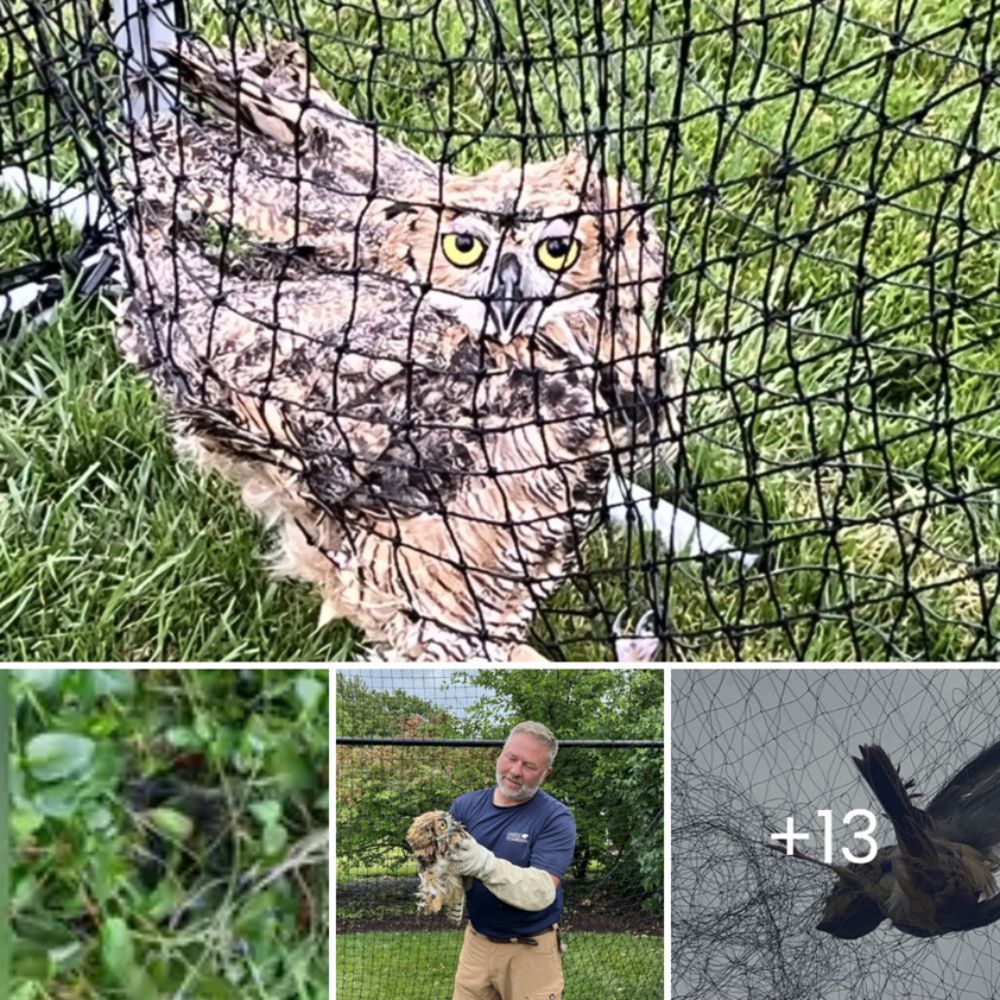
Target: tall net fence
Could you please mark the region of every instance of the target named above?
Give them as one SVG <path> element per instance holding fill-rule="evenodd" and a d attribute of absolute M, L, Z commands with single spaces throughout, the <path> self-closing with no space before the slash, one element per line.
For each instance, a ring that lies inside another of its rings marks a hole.
<path fill-rule="evenodd" d="M 106 280 L 128 289 L 122 322 L 107 320 L 126 359 L 151 379 L 175 427 L 205 464 L 241 485 L 246 503 L 279 524 L 282 568 L 321 586 L 324 621 L 352 622 L 367 641 L 394 656 L 419 659 L 644 657 L 754 659 L 990 658 L 997 654 L 1000 307 L 996 194 L 1000 176 L 999 5 L 986 2 L 959 16 L 934 3 L 764 3 L 750 11 L 689 3 L 451 0 L 391 5 L 310 1 L 147 6 L 0 1 L 2 285 L 10 329 L 24 331 L 25 280 L 48 305 L 75 279 L 79 296 Z M 16 374 L 28 346 L 3 361 L 9 405 L 31 411 L 34 389 Z M 7 464 L 28 479 L 31 416 L 18 424 Z M 95 233 L 116 249 L 94 272 Z"/>
<path fill-rule="evenodd" d="M 421 1000 L 450 995 L 464 934 L 442 915 L 417 915 L 417 867 L 404 839 L 412 819 L 428 810 L 447 809 L 460 794 L 494 785 L 494 767 L 508 730 L 529 716 L 550 726 L 561 743 L 553 773 L 542 788 L 573 810 L 578 836 L 572 863 L 563 880 L 564 909 L 560 924 L 567 949 L 562 961 L 568 996 L 597 1000 L 623 992 L 647 1000 L 663 997 L 663 740 L 575 740 L 581 729 L 572 729 L 573 705 L 590 679 L 563 677 L 559 687 L 570 690 L 563 706 L 546 718 L 543 705 L 557 700 L 527 671 L 502 690 L 481 676 L 478 690 L 472 677 L 435 672 L 347 671 L 338 671 L 336 783 L 336 956 L 338 997 Z M 637 687 L 629 679 L 598 682 L 613 686 L 588 688 L 598 701 Z M 644 679 L 643 698 L 662 688 L 662 675 Z M 639 735 L 659 737 L 661 729 Z"/>
<path fill-rule="evenodd" d="M 860 818 L 841 826 L 849 809 L 871 809 L 879 823 L 875 835 L 880 847 L 896 840 L 883 813 L 851 759 L 861 744 L 881 744 L 923 807 L 964 764 L 998 740 L 997 709 L 1000 704 L 1000 673 L 951 670 L 678 672 L 674 678 L 671 816 L 672 838 L 672 995 L 679 1000 L 767 997 L 777 1000 L 831 1000 L 931 996 L 955 1000 L 986 1000 L 995 996 L 1000 964 L 995 925 L 931 938 L 910 937 L 884 921 L 878 929 L 854 940 L 837 939 L 815 929 L 836 876 L 766 849 L 771 832 L 786 832 L 786 818 L 792 816 L 796 831 L 812 835 L 797 846 L 816 858 L 823 857 L 823 820 L 816 811 L 832 809 L 834 861 L 844 846 L 860 854 L 864 847 L 850 835 L 866 825 Z"/>

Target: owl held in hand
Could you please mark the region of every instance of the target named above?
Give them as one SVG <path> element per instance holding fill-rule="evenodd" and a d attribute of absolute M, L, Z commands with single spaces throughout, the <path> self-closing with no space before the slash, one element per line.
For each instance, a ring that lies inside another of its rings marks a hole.
<path fill-rule="evenodd" d="M 450 813 L 438 810 L 424 813 L 414 819 L 408 831 L 406 839 L 416 858 L 419 879 L 418 910 L 422 913 L 436 913 L 444 908 L 446 915 L 457 926 L 461 922 L 464 905 L 464 890 L 462 877 L 451 870 L 450 861 L 452 852 L 467 834 L 462 824 L 453 818 Z"/>
<path fill-rule="evenodd" d="M 222 118 L 186 113 L 159 120 L 133 144 L 141 187 L 122 245 L 134 288 L 118 339 L 126 357 L 148 371 L 166 400 L 184 449 L 241 486 L 244 500 L 280 530 L 278 569 L 319 584 L 323 598 L 322 620 L 349 618 L 388 657 L 413 660 L 540 659 L 525 639 L 534 614 L 571 573 L 617 460 L 631 470 L 674 444 L 672 371 L 641 309 L 662 276 L 663 248 L 631 186 L 599 175 L 596 164 L 579 154 L 516 168 L 501 163 L 472 178 L 448 174 L 361 125 L 307 78 L 296 49 L 283 46 L 275 56 L 245 55 L 236 73 L 229 54 L 171 53 L 181 87 L 218 108 Z"/>

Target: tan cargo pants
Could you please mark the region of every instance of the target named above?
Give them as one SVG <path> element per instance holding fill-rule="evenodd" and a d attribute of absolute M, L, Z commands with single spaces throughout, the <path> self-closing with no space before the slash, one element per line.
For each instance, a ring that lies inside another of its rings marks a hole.
<path fill-rule="evenodd" d="M 494 943 L 476 932 L 468 924 L 458 965 L 452 1000 L 561 1000 L 564 982 L 556 932 L 551 931 L 535 938 L 537 946 L 514 943 Z"/>

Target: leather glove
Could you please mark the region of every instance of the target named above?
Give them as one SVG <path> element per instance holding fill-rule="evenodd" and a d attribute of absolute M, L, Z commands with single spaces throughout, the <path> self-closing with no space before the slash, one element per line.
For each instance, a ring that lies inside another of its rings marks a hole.
<path fill-rule="evenodd" d="M 460 874 L 477 879 L 502 901 L 521 910 L 536 911 L 544 909 L 553 903 L 556 897 L 556 889 L 550 874 L 540 869 L 520 867 L 498 857 L 492 852 L 478 843 L 471 835 L 467 835 L 454 849 L 451 858 L 453 869 Z"/>

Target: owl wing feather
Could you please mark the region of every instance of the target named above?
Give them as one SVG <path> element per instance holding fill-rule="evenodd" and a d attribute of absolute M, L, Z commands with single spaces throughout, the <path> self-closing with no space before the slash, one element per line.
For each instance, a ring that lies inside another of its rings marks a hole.
<path fill-rule="evenodd" d="M 343 251 L 358 242 L 363 247 L 381 234 L 359 234 L 361 227 L 379 226 L 378 213 L 371 212 L 371 198 L 430 197 L 447 174 L 419 155 L 384 137 L 375 125 L 362 123 L 326 92 L 308 72 L 301 49 L 292 43 L 277 44 L 264 52 L 229 52 L 193 39 L 182 39 L 177 46 L 163 49 L 169 69 L 187 102 L 180 118 L 158 123 L 161 172 L 176 177 L 183 173 L 182 202 L 227 225 L 237 225 L 254 239 Z M 211 118 L 195 112 L 197 103 L 207 104 L 217 113 Z"/>
<path fill-rule="evenodd" d="M 145 346 L 142 361 L 172 403 L 172 416 L 185 433 L 195 433 L 203 444 L 251 461 L 267 463 L 293 481 L 301 495 L 329 514 L 349 500 L 354 509 L 401 515 L 419 508 L 434 509 L 452 494 L 456 481 L 446 475 L 455 425 L 461 422 L 462 390 L 452 376 L 447 345 L 466 333 L 441 316 L 430 312 L 420 317 L 419 331 L 408 337 L 415 304 L 402 295 L 394 301 L 384 287 L 328 278 L 282 284 L 258 283 L 226 287 L 225 300 L 188 297 L 175 324 L 149 318 L 167 312 L 138 294 L 130 305 L 120 339 L 138 361 L 134 346 L 137 339 Z M 351 315 L 353 320 L 331 326 L 331 318 Z M 145 335 L 135 337 L 134 326 L 142 323 Z"/>

